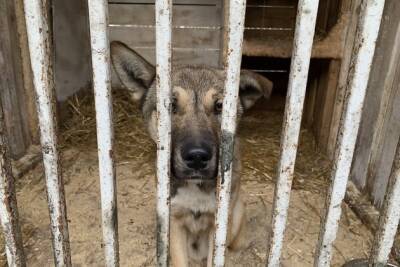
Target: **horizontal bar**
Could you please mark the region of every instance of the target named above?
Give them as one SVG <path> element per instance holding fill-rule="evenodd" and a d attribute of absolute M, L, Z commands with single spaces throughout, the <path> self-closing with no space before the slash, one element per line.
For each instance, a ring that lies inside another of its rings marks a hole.
<path fill-rule="evenodd" d="M 370 260 L 370 266 L 386 266 L 388 259 L 396 234 L 399 225 L 400 215 L 400 139 L 399 141 L 393 165 L 387 188 L 384 204 L 381 213 L 378 226 L 379 227 L 376 233 L 371 255 Z"/>
<path fill-rule="evenodd" d="M 341 213 L 341 205 L 345 194 L 357 137 L 370 71 L 373 58 L 385 1 L 383 0 L 364 0 L 361 5 L 361 9 L 353 52 L 351 62 L 351 66 L 346 87 L 347 96 L 340 126 L 331 176 L 331 184 L 328 191 L 327 204 L 321 227 L 317 251 L 315 258 L 314 266 L 322 267 L 330 265 L 332 250 L 332 246 L 336 236 Z"/>
<path fill-rule="evenodd" d="M 0 219 L 3 230 L 5 245 L 5 249 L 7 258 L 8 266 L 13 267 L 21 267 L 26 266 L 25 258 L 23 249 L 23 245 L 19 220 L 16 196 L 15 187 L 15 181 L 12 172 L 11 163 L 9 159 L 8 142 L 6 135 L 6 129 L 5 127 L 3 110 L 0 102 Z"/>
<path fill-rule="evenodd" d="M 244 27 L 246 4 L 246 0 L 233 0 L 229 2 L 227 33 L 227 45 L 225 63 L 225 75 L 223 108 L 221 126 L 221 147 L 220 152 L 221 156 L 220 167 L 220 174 L 218 178 L 217 209 L 215 220 L 216 227 L 214 240 L 213 261 L 214 266 L 223 267 L 225 262 L 225 252 L 226 246 L 229 211 L 229 206 L 231 191 L 232 168 L 234 144 L 236 128 L 237 109 L 239 85 L 240 81 L 240 73 Z"/>
<path fill-rule="evenodd" d="M 156 24 L 156 72 L 157 108 L 157 201 L 157 265 L 165 267 L 169 266 L 169 237 L 170 215 L 170 162 L 171 140 L 171 100 L 171 75 L 172 43 L 171 39 L 172 33 L 172 0 L 157 0 L 155 8 Z"/>
<path fill-rule="evenodd" d="M 114 137 L 112 111 L 112 103 L 110 67 L 110 55 L 108 33 L 108 5 L 106 0 L 88 0 L 90 35 L 93 76 L 93 84 L 95 99 L 97 134 L 97 139 L 99 163 L 100 188 L 101 192 L 102 225 L 106 267 L 119 266 L 118 220 L 117 211 L 116 181 L 113 154 L 113 141 Z"/>
<path fill-rule="evenodd" d="M 49 24 L 49 1 L 33 0 L 24 0 L 24 6 L 30 57 L 33 74 L 33 81 L 35 90 L 37 97 L 37 108 L 41 142 L 46 181 L 47 196 L 50 216 L 52 238 L 55 266 L 71 266 L 71 261 L 67 217 L 63 181 L 59 161 L 59 157 L 57 145 L 58 138 L 57 133 L 57 125 L 55 109 L 55 93 L 53 69 L 53 57 L 51 31 Z"/>
<path fill-rule="evenodd" d="M 277 174 L 277 181 L 275 189 L 275 195 L 273 204 L 272 227 L 268 242 L 268 252 L 267 267 L 280 266 L 280 258 L 286 225 L 292 184 L 300 131 L 303 107 L 306 89 L 310 61 L 318 7 L 319 0 L 302 0 L 299 1 L 297 14 L 291 65 L 288 87 L 283 123 L 283 130 L 281 139 L 280 158 Z"/>

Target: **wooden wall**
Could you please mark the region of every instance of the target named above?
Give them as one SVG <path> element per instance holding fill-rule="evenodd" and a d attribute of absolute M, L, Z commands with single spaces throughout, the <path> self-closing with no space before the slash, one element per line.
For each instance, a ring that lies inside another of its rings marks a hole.
<path fill-rule="evenodd" d="M 221 15 L 221 1 L 216 0 L 198 1 L 185 1 L 179 0 L 174 2 L 173 11 L 173 37 L 174 63 L 179 64 L 205 64 L 213 66 L 219 66 L 221 31 L 222 22 Z M 150 3 L 144 3 L 140 1 L 131 0 L 122 2 L 118 1 L 110 1 L 109 5 L 110 25 L 110 39 L 122 41 L 142 55 L 152 63 L 155 64 L 155 20 L 154 1 L 144 1 Z"/>
<path fill-rule="evenodd" d="M 63 101 L 76 92 L 82 89 L 90 88 L 91 80 L 91 60 L 89 34 L 87 0 L 52 0 L 53 10 L 53 29 L 54 53 L 55 59 L 54 68 L 57 100 Z"/>
<path fill-rule="evenodd" d="M 369 82 L 365 104 L 362 116 L 361 128 L 358 137 L 355 156 L 352 165 L 351 178 L 360 189 L 369 194 L 376 205 L 380 206 L 383 200 L 394 156 L 397 143 L 400 137 L 400 15 L 400 2 L 397 0 L 387 0 L 385 6 L 383 18 Z"/>
<path fill-rule="evenodd" d="M 14 1 L 0 0 L 0 89 L 1 105 L 3 109 L 5 122 L 11 155 L 14 159 L 22 156 L 30 145 L 38 141 L 37 126 L 37 122 L 35 114 L 35 109 L 31 74 L 29 58 L 27 52 L 27 43 L 25 25 L 23 14 L 22 1 L 18 0 Z"/>

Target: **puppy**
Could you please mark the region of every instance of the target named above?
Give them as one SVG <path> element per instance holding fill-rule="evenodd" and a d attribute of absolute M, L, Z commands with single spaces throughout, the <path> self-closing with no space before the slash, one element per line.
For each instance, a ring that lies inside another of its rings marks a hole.
<path fill-rule="evenodd" d="M 170 235 L 170 255 L 173 266 L 178 267 L 188 266 L 192 260 L 210 266 L 212 262 L 213 238 L 215 227 L 214 222 L 216 210 L 216 185 L 218 172 L 219 152 L 221 137 L 220 131 L 222 106 L 224 91 L 224 74 L 222 70 L 203 66 L 174 66 L 172 72 L 172 115 L 171 154 L 171 212 Z M 157 130 L 156 122 L 157 115 L 156 106 L 155 67 L 134 51 L 121 42 L 111 42 L 111 56 L 113 65 L 118 76 L 122 83 L 131 93 L 135 100 L 140 101 L 141 111 L 150 136 L 155 142 Z M 240 190 L 240 160 L 239 141 L 236 137 L 234 145 L 233 172 L 229 215 L 228 236 L 227 244 L 230 249 L 238 249 L 243 243 L 245 222 L 245 207 Z M 260 75 L 243 69 L 241 73 L 237 115 L 239 121 L 243 112 L 253 106 L 256 101 L 262 97 L 268 98 L 272 91 L 272 82 Z"/>

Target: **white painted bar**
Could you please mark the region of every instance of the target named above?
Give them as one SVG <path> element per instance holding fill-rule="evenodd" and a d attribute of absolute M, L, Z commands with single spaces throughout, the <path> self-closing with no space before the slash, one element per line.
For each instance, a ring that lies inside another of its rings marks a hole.
<path fill-rule="evenodd" d="M 280 266 L 280 258 L 287 218 L 296 157 L 305 95 L 313 40 L 315 29 L 318 6 L 319 0 L 300 0 L 298 6 L 294 43 L 292 54 L 291 68 L 288 86 L 288 94 L 286 100 L 285 110 L 283 122 L 283 130 L 281 139 L 280 160 L 278 165 L 277 178 L 273 208 L 272 224 L 272 229 L 268 241 L 268 253 L 267 266 L 272 267 L 276 267 Z"/>
<path fill-rule="evenodd" d="M 172 29 L 172 0 L 157 0 L 155 5 L 156 27 L 156 68 L 157 112 L 158 115 L 157 120 L 157 205 L 157 265 L 165 267 L 169 266 L 169 235 L 170 213 L 170 162 L 171 140 L 171 73 L 172 47 L 171 43 Z"/>
<path fill-rule="evenodd" d="M 323 267 L 330 265 L 332 250 L 332 246 L 336 236 L 341 213 L 341 206 L 345 193 L 353 156 L 355 145 L 359 127 L 366 90 L 380 25 L 385 1 L 383 0 L 364 0 L 362 3 L 355 43 L 352 56 L 350 72 L 347 84 L 348 95 L 346 101 L 339 132 L 331 178 L 332 183 L 328 192 L 326 212 L 324 216 L 319 238 L 319 242 L 315 259 L 314 266 Z"/>
<path fill-rule="evenodd" d="M 220 175 L 218 179 L 217 208 L 215 221 L 216 229 L 214 240 L 213 261 L 214 266 L 220 267 L 224 266 L 229 210 L 229 206 L 231 191 L 232 165 L 234 142 L 236 127 L 237 108 L 240 77 L 240 71 L 241 63 L 245 13 L 246 5 L 246 0 L 231 0 L 229 6 L 227 32 L 227 45 L 225 63 L 225 92 L 223 106 L 221 128 L 221 135 L 222 141 L 220 152 L 221 156 L 220 167 Z"/>
<path fill-rule="evenodd" d="M 34 86 L 37 97 L 37 108 L 40 131 L 40 135 L 46 180 L 46 185 L 51 227 L 52 238 L 55 266 L 71 266 L 71 262 L 67 218 L 63 182 L 59 162 L 59 158 L 57 146 L 57 125 L 55 117 L 55 97 L 53 67 L 53 54 L 51 40 L 51 30 L 48 23 L 48 6 L 44 5 L 48 1 L 34 0 L 24 0 L 24 5 L 28 40 L 33 77 Z"/>
<path fill-rule="evenodd" d="M 13 267 L 21 267 L 26 266 L 22 239 L 18 213 L 15 186 L 15 180 L 12 173 L 11 161 L 9 160 L 8 143 L 4 121 L 3 110 L 0 102 L 0 219 L 3 230 L 3 233 L 8 266 Z"/>
<path fill-rule="evenodd" d="M 110 66 L 110 57 L 108 33 L 108 5 L 106 0 L 88 0 L 90 34 L 92 58 L 93 78 L 93 85 L 95 97 L 95 101 L 99 166 L 100 185 L 101 193 L 102 225 L 105 254 L 106 267 L 119 266 L 119 258 L 117 206 L 115 170 L 113 156 L 113 142 L 114 134 L 113 130 L 112 105 Z"/>
<path fill-rule="evenodd" d="M 381 213 L 377 231 L 370 259 L 370 266 L 386 266 L 389 256 L 399 224 L 400 216 L 400 139 L 399 141 L 396 154 L 393 164 L 386 193 L 384 205 Z"/>

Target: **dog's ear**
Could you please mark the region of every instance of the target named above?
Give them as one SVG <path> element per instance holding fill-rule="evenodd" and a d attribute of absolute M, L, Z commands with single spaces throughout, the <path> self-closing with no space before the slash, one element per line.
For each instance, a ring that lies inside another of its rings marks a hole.
<path fill-rule="evenodd" d="M 133 98 L 136 100 L 140 100 L 151 85 L 154 79 L 155 75 L 155 67 L 148 62 L 142 57 L 123 43 L 114 40 L 111 44 L 111 57 L 112 63 L 119 78 L 122 83 L 127 89 L 133 93 Z"/>
<path fill-rule="evenodd" d="M 270 80 L 263 76 L 254 72 L 247 70 L 241 70 L 240 82 L 239 95 L 242 105 L 246 111 L 248 109 L 254 105 L 256 101 L 262 97 L 269 98 L 272 92 L 273 84 Z"/>

